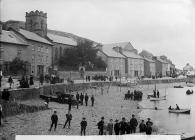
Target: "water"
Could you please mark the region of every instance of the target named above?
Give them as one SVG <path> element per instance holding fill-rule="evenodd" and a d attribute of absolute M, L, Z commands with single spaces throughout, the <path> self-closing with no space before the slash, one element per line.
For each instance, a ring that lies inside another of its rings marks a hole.
<path fill-rule="evenodd" d="M 151 118 L 155 125 L 159 128 L 159 132 L 172 134 L 191 133 L 195 133 L 195 93 L 190 95 L 186 95 L 186 90 L 189 89 L 193 89 L 195 92 L 195 87 L 185 87 L 183 88 L 174 88 L 160 89 L 161 96 L 164 96 L 166 91 L 167 96 L 166 100 L 158 101 L 151 101 L 148 99 L 143 100 L 140 104 L 142 107 L 147 108 L 154 108 L 155 106 L 159 108 L 160 110 L 145 109 L 139 114 L 141 118 L 145 119 L 149 117 Z M 191 113 L 189 114 L 182 114 L 168 113 L 168 108 L 170 105 L 175 108 L 175 104 L 178 104 L 180 108 L 191 108 Z"/>

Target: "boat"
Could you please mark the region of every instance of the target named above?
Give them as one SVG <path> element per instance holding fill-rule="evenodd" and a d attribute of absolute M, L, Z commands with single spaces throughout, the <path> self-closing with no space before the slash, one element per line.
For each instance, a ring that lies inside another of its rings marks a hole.
<path fill-rule="evenodd" d="M 156 97 L 150 97 L 150 101 L 155 101 L 166 100 L 166 96 L 163 96 L 158 98 Z"/>
<path fill-rule="evenodd" d="M 182 109 L 178 110 L 174 109 L 169 109 L 169 113 L 178 113 L 176 114 L 181 113 L 186 114 L 190 114 L 190 109 Z"/>
<path fill-rule="evenodd" d="M 195 134 L 193 133 L 185 133 L 181 134 L 181 140 L 195 140 Z"/>
<path fill-rule="evenodd" d="M 180 85 L 178 86 L 174 86 L 174 88 L 184 88 L 184 87 Z"/>
<path fill-rule="evenodd" d="M 186 92 L 187 95 L 193 94 L 193 89 L 192 91 L 188 90 Z"/>

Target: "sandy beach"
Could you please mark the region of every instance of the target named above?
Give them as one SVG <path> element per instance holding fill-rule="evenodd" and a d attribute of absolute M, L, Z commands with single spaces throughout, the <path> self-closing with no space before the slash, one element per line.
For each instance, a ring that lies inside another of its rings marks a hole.
<path fill-rule="evenodd" d="M 14 140 L 15 135 L 80 135 L 80 124 L 82 117 L 86 117 L 88 124 L 86 132 L 86 135 L 98 135 L 97 123 L 103 115 L 106 123 L 111 119 L 115 120 L 116 119 L 121 120 L 122 117 L 125 117 L 129 121 L 133 113 L 139 121 L 138 113 L 142 110 L 137 108 L 139 105 L 139 101 L 124 100 L 124 95 L 128 89 L 132 91 L 136 88 L 122 87 L 114 87 L 110 87 L 109 92 L 107 92 L 109 87 L 104 87 L 104 92 L 102 96 L 100 89 L 94 90 L 95 89 L 90 89 L 86 91 L 79 91 L 81 92 L 88 93 L 89 97 L 91 97 L 92 93 L 95 97 L 95 104 L 93 108 L 91 105 L 91 101 L 89 100 L 89 106 L 82 105 L 84 106 L 79 106 L 78 110 L 75 105 L 71 111 L 73 118 L 71 122 L 71 128 L 63 129 L 63 125 L 65 121 L 65 115 L 68 109 L 68 104 L 60 104 L 52 102 L 49 105 L 49 110 L 32 113 L 28 113 L 10 117 L 7 117 L 7 122 L 3 124 L 0 130 L 0 137 L 4 137 L 10 140 Z M 55 109 L 56 110 L 59 118 L 57 129 L 58 130 L 49 132 L 48 130 L 50 126 L 50 117 Z M 146 99 L 148 93 L 151 93 L 154 88 L 154 85 L 137 85 L 136 89 L 142 90 L 144 94 L 143 99 Z M 163 88 L 173 86 L 178 84 L 176 83 L 172 84 L 158 84 L 156 88 Z"/>

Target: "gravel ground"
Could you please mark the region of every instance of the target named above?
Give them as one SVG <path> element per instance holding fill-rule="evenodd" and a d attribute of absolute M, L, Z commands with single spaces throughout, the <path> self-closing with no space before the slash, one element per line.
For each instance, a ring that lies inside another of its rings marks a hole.
<path fill-rule="evenodd" d="M 139 102 L 137 101 L 124 100 L 124 95 L 127 91 L 129 89 L 125 87 L 120 89 L 119 87 L 110 87 L 108 94 L 107 91 L 108 87 L 104 87 L 104 93 L 102 96 L 100 88 L 95 91 L 91 89 L 86 91 L 89 96 L 94 93 L 95 97 L 95 105 L 93 108 L 89 99 L 89 106 L 79 106 L 79 110 L 75 108 L 77 107 L 73 107 L 71 112 L 73 116 L 71 123 L 71 128 L 63 129 L 63 125 L 65 121 L 65 115 L 68 109 L 68 105 L 64 104 L 60 104 L 52 102 L 49 105 L 50 110 L 42 111 L 34 113 L 29 113 L 5 118 L 8 120 L 3 125 L 0 130 L 0 137 L 4 137 L 10 140 L 14 140 L 16 135 L 80 135 L 80 124 L 82 117 L 86 117 L 88 124 L 86 132 L 86 135 L 98 135 L 98 130 L 96 124 L 103 115 L 106 123 L 112 118 L 113 120 L 117 119 L 121 120 L 122 117 L 125 117 L 129 121 L 132 114 L 135 114 L 138 119 L 138 114 L 141 110 L 137 108 Z M 48 130 L 50 126 L 50 117 L 55 109 L 56 110 L 59 118 L 57 129 L 58 130 L 49 132 Z M 136 87 L 144 92 L 144 98 L 146 98 L 147 93 L 150 93 L 154 87 L 154 85 L 141 85 Z M 178 84 L 159 84 L 158 88 L 166 87 L 176 85 Z"/>

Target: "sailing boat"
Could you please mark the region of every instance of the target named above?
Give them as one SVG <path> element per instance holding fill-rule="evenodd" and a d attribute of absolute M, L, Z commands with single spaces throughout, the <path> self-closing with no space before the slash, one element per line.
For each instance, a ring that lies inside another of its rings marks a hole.
<path fill-rule="evenodd" d="M 150 101 L 155 101 L 166 100 L 166 87 L 165 90 L 165 96 L 162 96 L 158 98 L 159 97 L 149 96 Z M 155 93 L 156 91 L 156 81 L 155 83 Z"/>

